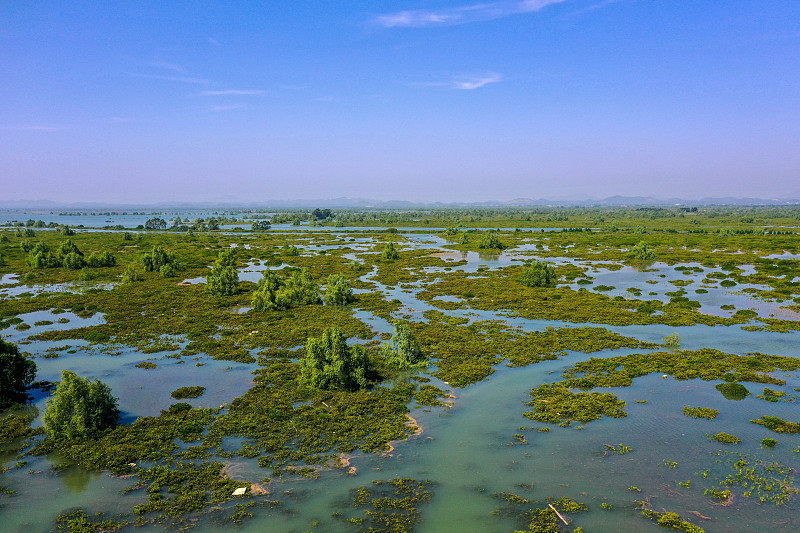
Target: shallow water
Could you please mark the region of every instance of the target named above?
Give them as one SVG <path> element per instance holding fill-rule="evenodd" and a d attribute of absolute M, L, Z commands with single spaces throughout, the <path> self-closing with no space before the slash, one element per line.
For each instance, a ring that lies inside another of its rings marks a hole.
<path fill-rule="evenodd" d="M 721 449 L 776 461 L 800 470 L 800 435 L 777 435 L 748 421 L 768 413 L 797 421 L 797 405 L 792 402 L 770 403 L 756 397 L 763 386 L 747 384 L 753 395 L 739 402 L 724 399 L 711 382 L 684 381 L 652 374 L 635 380 L 632 387 L 610 390 L 627 403 L 628 418 L 601 420 L 565 428 L 554 426 L 546 434 L 533 429 L 546 426 L 523 417 L 531 388 L 559 379 L 561 371 L 589 355 L 570 352 L 559 359 L 517 369 L 499 363 L 492 377 L 463 389 L 454 389 L 434 378 L 431 383 L 451 391 L 455 397 L 451 408 L 421 408 L 411 410 L 424 432 L 396 444 L 391 455 L 352 455 L 356 476 L 341 470 L 322 471 L 318 479 L 274 480 L 266 486 L 271 494 L 230 501 L 222 506 L 228 510 L 240 502 L 279 500 L 280 507 L 253 507 L 254 517 L 237 527 L 211 513 L 190 524 L 193 532 L 343 531 L 345 526 L 330 515 L 341 510 L 351 491 L 375 481 L 403 477 L 432 480 L 433 501 L 421 507 L 421 532 L 449 532 L 457 529 L 481 532 L 524 530 L 526 520 L 492 513 L 505 503 L 492 496 L 497 492 L 511 492 L 531 500 L 522 510 L 546 506 L 546 498 L 570 497 L 588 503 L 589 513 L 570 513 L 570 530 L 580 525 L 587 531 L 660 531 L 658 526 L 641 515 L 633 500 L 647 500 L 656 511 L 674 511 L 708 531 L 795 531 L 796 501 L 781 507 L 741 497 L 724 508 L 702 494 L 731 470 L 713 454 Z M 36 356 L 40 380 L 56 381 L 63 369 L 106 381 L 118 397 L 125 422 L 157 413 L 173 402 L 170 392 L 182 386 L 201 385 L 208 389 L 201 398 L 184 400 L 196 407 L 221 407 L 249 390 L 256 365 L 216 361 L 206 356 L 180 357 L 177 350 L 147 354 L 126 347 L 88 347 L 84 341 L 31 342 L 20 347 Z M 12 497 L 0 494 L 0 518 L 3 532 L 53 531 L 55 516 L 68 509 L 81 508 L 115 517 L 147 499 L 143 490 L 121 496 L 120 491 L 136 482 L 74 468 L 55 474 L 56 457 L 28 458 L 29 464 L 15 470 L 16 455 L 0 452 L 0 465 L 13 467 L 0 478 L 2 484 L 18 492 Z M 605 294 L 629 296 L 628 287 L 641 289 L 643 299 L 669 300 L 665 293 L 679 290 L 670 280 L 693 280 L 685 296 L 701 302 L 703 312 L 725 316 L 736 311 L 720 310 L 722 304 L 769 313 L 768 304 L 738 293 L 745 285 L 724 290 L 716 282 L 705 295 L 693 292 L 712 269 L 687 274 L 659 263 L 649 273 L 626 267 L 612 272 L 589 261 L 550 257 L 589 268 L 594 284 L 578 287 L 615 286 Z M 725 327 L 648 325 L 644 326 L 607 326 L 610 330 L 645 341 L 661 342 L 666 335 L 679 332 L 682 349 L 714 348 L 739 355 L 753 352 L 797 356 L 800 333 L 745 332 L 740 326 Z M 534 250 L 521 247 L 496 256 L 448 251 L 447 241 L 433 234 L 406 234 L 401 247 L 450 254 L 441 257 L 465 272 L 508 267 L 532 256 L 516 253 Z M 84 320 L 69 312 L 55 315 L 44 311 L 19 316 L 31 329 L 19 330 L 13 326 L 0 332 L 12 342 L 25 342 L 34 333 L 103 323 L 102 313 Z M 440 308 L 416 298 L 421 282 L 391 288 L 377 281 L 374 269 L 360 277 L 375 290 L 402 303 L 398 315 L 421 321 L 423 312 Z M 501 320 L 524 331 L 541 331 L 548 327 L 582 326 L 558 321 L 529 320 L 497 312 L 465 308 L 446 313 L 471 320 Z M 236 457 L 227 461 L 232 476 L 258 483 L 269 474 L 252 460 Z M 711 407 L 722 412 L 715 421 L 690 419 L 680 413 L 684 405 Z M 358 309 L 355 313 L 377 336 L 393 330 L 389 321 Z M 740 445 L 726 447 L 708 439 L 706 433 L 731 432 L 743 440 Z M 800 375 L 780 373 L 787 385 L 770 387 L 799 397 Z M 250 263 L 240 271 L 240 279 L 257 282 L 267 265 Z M 354 259 L 379 241 L 360 236 L 357 243 L 349 242 Z M 30 408 L 40 412 L 33 425 L 40 425 L 47 398 L 39 393 Z M 606 444 L 632 446 L 629 455 L 604 455 Z M 342 245 L 297 244 L 305 253 Z M 629 349 L 591 353 L 594 358 L 635 353 Z M 775 437 L 779 443 L 772 451 L 759 447 L 763 437 Z M 166 525 L 146 524 L 135 531 L 165 531 Z M 145 360 L 158 365 L 153 371 L 135 366 Z M 53 358 L 42 357 L 49 349 L 66 347 Z M 424 269 L 435 276 L 441 267 Z M 602 509 L 601 502 L 613 505 L 611 510 Z M 677 485 L 689 479 L 691 488 Z M 633 485 L 642 492 L 626 490 Z"/>

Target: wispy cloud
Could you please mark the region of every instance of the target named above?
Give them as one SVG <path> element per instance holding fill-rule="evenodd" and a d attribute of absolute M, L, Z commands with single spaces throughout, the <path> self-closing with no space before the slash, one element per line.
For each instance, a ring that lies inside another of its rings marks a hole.
<path fill-rule="evenodd" d="M 479 74 L 460 75 L 454 77 L 449 81 L 418 82 L 411 85 L 422 87 L 443 87 L 458 90 L 472 90 L 480 88 L 493 83 L 501 82 L 505 79 L 503 75 L 495 72 L 487 72 Z"/>
<path fill-rule="evenodd" d="M 0 125 L 0 130 L 34 132 L 54 132 L 69 129 L 69 126 L 61 124 L 25 124 L 21 125 Z"/>
<path fill-rule="evenodd" d="M 133 77 L 153 79 L 185 83 L 194 84 L 206 84 L 210 83 L 210 80 L 189 76 L 174 76 L 164 75 L 148 74 L 127 72 L 123 72 L 124 75 Z"/>
<path fill-rule="evenodd" d="M 224 105 L 214 106 L 208 109 L 211 112 L 219 112 L 230 111 L 242 108 L 244 106 L 241 104 L 233 104 L 229 105 Z"/>
<path fill-rule="evenodd" d="M 502 74 L 491 72 L 478 76 L 469 76 L 453 80 L 453 88 L 461 90 L 473 90 L 485 86 L 489 84 L 501 82 L 504 79 Z"/>
<path fill-rule="evenodd" d="M 549 5 L 562 2 L 567 0 L 520 0 L 516 1 L 504 1 L 466 5 L 452 8 L 433 11 L 429 10 L 413 10 L 391 13 L 378 16 L 372 21 L 377 25 L 388 28 L 403 27 L 417 28 L 456 25 L 497 19 L 517 14 L 527 13 L 539 11 Z"/>
<path fill-rule="evenodd" d="M 188 74 L 188 70 L 184 67 L 180 65 L 171 63 L 161 62 L 149 62 L 148 65 L 158 69 L 167 70 L 181 74 Z"/>
<path fill-rule="evenodd" d="M 259 95 L 263 94 L 263 90 L 252 90 L 248 89 L 246 90 L 212 90 L 202 91 L 199 95 L 208 96 L 221 96 L 244 95 Z"/>

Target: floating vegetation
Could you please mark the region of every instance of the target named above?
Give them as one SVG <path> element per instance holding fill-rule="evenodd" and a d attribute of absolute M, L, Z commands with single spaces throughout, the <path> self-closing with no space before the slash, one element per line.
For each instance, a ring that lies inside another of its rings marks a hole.
<path fill-rule="evenodd" d="M 782 505 L 787 503 L 800 492 L 796 485 L 796 470 L 774 461 L 767 461 L 737 453 L 719 452 L 717 462 L 725 464 L 731 468 L 731 472 L 725 478 L 717 480 L 717 486 L 705 490 L 706 494 L 718 499 L 727 499 L 731 497 L 731 488 L 738 488 L 742 497 L 749 498 L 754 498 L 763 503 L 767 502 Z"/>
<path fill-rule="evenodd" d="M 408 478 L 396 478 L 384 481 L 374 480 L 371 486 L 360 487 L 351 492 L 352 497 L 345 511 L 334 513 L 333 517 L 345 523 L 358 526 L 358 532 L 374 532 L 383 531 L 397 533 L 411 533 L 421 520 L 419 506 L 430 503 L 433 495 L 431 491 L 432 483 Z"/>
<path fill-rule="evenodd" d="M 688 417 L 697 418 L 704 418 L 710 420 L 712 420 L 718 416 L 719 411 L 715 409 L 700 407 L 694 407 L 684 406 L 682 410 L 683 414 Z"/>
<path fill-rule="evenodd" d="M 720 383 L 714 387 L 721 392 L 726 399 L 733 400 L 742 400 L 752 393 L 743 385 L 739 383 Z"/>
<path fill-rule="evenodd" d="M 537 421 L 561 425 L 563 427 L 568 427 L 572 421 L 587 423 L 605 416 L 620 418 L 628 416 L 624 409 L 626 403 L 610 393 L 584 392 L 574 393 L 564 384 L 544 384 L 531 391 L 532 400 L 525 404 L 534 407 L 533 411 L 528 411 L 523 414 L 528 418 Z"/>
<path fill-rule="evenodd" d="M 741 442 L 739 438 L 727 433 L 723 432 L 715 433 L 711 438 L 716 441 L 721 443 L 728 444 L 737 444 Z"/>
<path fill-rule="evenodd" d="M 794 434 L 800 432 L 800 423 L 792 422 L 784 420 L 776 416 L 768 416 L 764 415 L 759 419 L 750 420 L 750 422 L 761 425 L 770 430 L 776 433 L 785 433 Z"/>
<path fill-rule="evenodd" d="M 642 515 L 656 521 L 660 526 L 671 529 L 691 533 L 704 533 L 705 530 L 683 519 L 676 512 L 660 512 L 644 509 L 642 511 Z"/>
<path fill-rule="evenodd" d="M 206 389 L 205 387 L 201 386 L 188 386 L 186 387 L 181 387 L 171 392 L 171 396 L 176 399 L 198 398 L 198 397 L 202 396 Z"/>

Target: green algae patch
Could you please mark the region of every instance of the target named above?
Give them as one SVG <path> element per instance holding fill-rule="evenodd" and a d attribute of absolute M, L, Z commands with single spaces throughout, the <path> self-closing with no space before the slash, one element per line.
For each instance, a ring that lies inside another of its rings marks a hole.
<path fill-rule="evenodd" d="M 628 415 L 624 410 L 626 403 L 610 393 L 586 392 L 573 393 L 568 387 L 562 384 L 544 384 L 531 391 L 532 400 L 525 404 L 535 408 L 524 413 L 527 418 L 541 422 L 557 424 L 567 428 L 574 421 L 585 423 L 599 419 L 603 416 L 618 418 L 623 418 Z"/>
<path fill-rule="evenodd" d="M 578 327 L 550 328 L 536 332 L 525 332 L 498 321 L 481 321 L 468 324 L 466 319 L 449 317 L 438 311 L 429 311 L 424 314 L 429 322 L 412 324 L 412 329 L 421 343 L 434 359 L 438 369 L 434 375 L 457 387 L 463 387 L 486 378 L 494 372 L 493 367 L 508 358 L 509 366 L 519 367 L 555 359 L 569 351 L 595 352 L 606 349 L 631 348 L 655 348 L 656 344 L 644 342 L 595 327 Z"/>
<path fill-rule="evenodd" d="M 171 396 L 176 399 L 180 399 L 197 398 L 203 395 L 206 389 L 205 387 L 201 386 L 188 386 L 186 387 L 181 387 L 171 392 Z"/>
<path fill-rule="evenodd" d="M 718 416 L 719 412 L 718 410 L 709 408 L 701 407 L 694 407 L 684 406 L 682 410 L 683 414 L 688 417 L 695 418 L 703 418 L 708 420 L 712 420 Z"/>
<path fill-rule="evenodd" d="M 750 422 L 761 425 L 766 428 L 776 433 L 784 433 L 791 434 L 800 433 L 800 423 L 792 422 L 784 420 L 782 418 L 774 416 L 767 416 L 765 415 L 758 419 L 751 420 Z"/>
<path fill-rule="evenodd" d="M 38 435 L 44 433 L 41 428 L 34 429 L 30 427 L 32 421 L 32 417 L 13 414 L 0 418 L 0 445 L 7 444 L 17 439 Z"/>
<path fill-rule="evenodd" d="M 384 481 L 380 480 L 373 481 L 371 486 L 364 486 L 351 491 L 351 498 L 344 506 L 344 512 L 336 512 L 332 516 L 361 532 L 377 532 L 382 531 L 398 533 L 410 533 L 416 530 L 422 519 L 419 508 L 429 503 L 433 496 L 431 481 L 422 481 L 409 478 L 397 478 Z"/>
<path fill-rule="evenodd" d="M 716 441 L 725 444 L 737 444 L 741 442 L 739 438 L 733 435 L 724 432 L 720 432 L 713 435 L 711 438 Z"/>
<path fill-rule="evenodd" d="M 681 518 L 678 513 L 672 512 L 660 512 L 644 509 L 642 515 L 657 522 L 660 526 L 665 528 L 679 531 L 683 531 L 687 533 L 704 533 L 705 530 Z"/>

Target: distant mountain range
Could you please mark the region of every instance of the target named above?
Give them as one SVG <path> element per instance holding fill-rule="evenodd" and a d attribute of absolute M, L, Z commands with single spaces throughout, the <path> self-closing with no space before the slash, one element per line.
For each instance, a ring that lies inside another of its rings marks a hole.
<path fill-rule="evenodd" d="M 773 199 L 725 197 L 710 197 L 693 200 L 677 198 L 657 198 L 646 196 L 624 196 L 616 195 L 601 199 L 586 197 L 544 199 L 518 198 L 508 201 L 454 202 L 420 202 L 396 200 L 387 201 L 344 197 L 329 199 L 266 200 L 262 201 L 238 202 L 230 200 L 215 202 L 166 202 L 129 204 L 117 203 L 81 202 L 69 203 L 46 200 L 0 200 L 0 209 L 71 209 L 94 210 L 201 209 L 223 208 L 228 209 L 242 208 L 267 209 L 342 208 L 409 209 L 417 208 L 476 207 L 575 207 L 583 206 L 614 207 L 719 206 L 771 206 L 800 205 L 800 198 Z"/>

